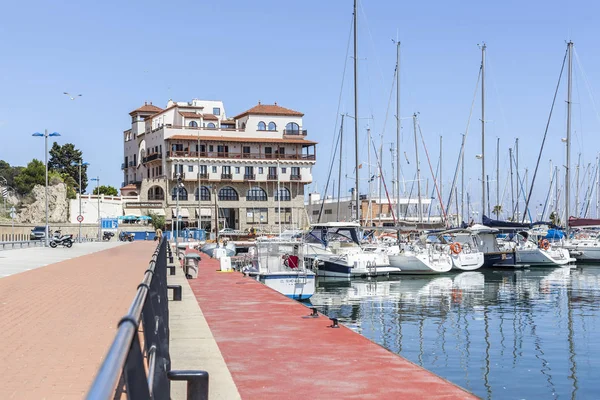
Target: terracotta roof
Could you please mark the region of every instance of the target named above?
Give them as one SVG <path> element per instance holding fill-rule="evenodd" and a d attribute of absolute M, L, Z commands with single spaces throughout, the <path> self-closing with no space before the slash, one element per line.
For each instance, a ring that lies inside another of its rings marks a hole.
<path fill-rule="evenodd" d="M 120 189 L 121 190 L 126 190 L 137 189 L 136 185 L 132 184 L 129 184 L 125 186 Z"/>
<path fill-rule="evenodd" d="M 212 114 L 202 114 L 190 112 L 179 112 L 179 114 L 186 118 L 202 118 L 205 120 L 209 120 L 218 121 L 218 117 Z"/>
<path fill-rule="evenodd" d="M 309 145 L 316 144 L 318 143 L 313 141 L 302 139 L 293 139 L 271 138 L 247 138 L 239 137 L 217 136 L 200 136 L 200 141 L 236 142 L 251 143 L 278 143 L 301 144 L 305 144 Z M 175 135 L 165 139 L 170 140 L 190 140 L 197 141 L 199 136 L 184 135 Z"/>
<path fill-rule="evenodd" d="M 293 116 L 301 117 L 304 115 L 303 113 L 286 108 L 280 106 L 275 103 L 274 105 L 268 105 L 259 103 L 259 104 L 252 108 L 234 117 L 234 119 L 238 119 L 244 116 L 249 115 L 270 115 Z"/>
<path fill-rule="evenodd" d="M 162 111 L 163 111 L 163 109 L 159 107 L 150 104 L 146 104 L 134 110 L 129 113 L 131 115 L 138 112 L 149 112 L 156 113 Z"/>

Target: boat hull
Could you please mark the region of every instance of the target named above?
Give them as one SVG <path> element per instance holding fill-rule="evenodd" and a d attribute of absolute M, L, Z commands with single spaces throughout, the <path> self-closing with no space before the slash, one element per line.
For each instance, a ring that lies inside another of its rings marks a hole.
<path fill-rule="evenodd" d="M 540 267 L 548 266 L 548 267 L 565 265 L 571 262 L 577 261 L 574 258 L 570 257 L 568 250 L 564 249 L 554 249 L 550 251 L 543 250 L 538 248 L 532 249 L 517 249 L 516 254 L 516 260 L 518 264 L 525 264 L 531 266 L 542 266 Z"/>
<path fill-rule="evenodd" d="M 315 291 L 316 283 L 316 276 L 313 272 L 307 271 L 309 272 L 287 273 L 273 273 L 261 274 L 257 276 L 257 279 L 268 287 L 284 295 L 289 298 L 296 300 L 307 300 L 311 298 Z"/>
<path fill-rule="evenodd" d="M 484 263 L 484 254 L 481 252 L 468 253 L 463 252 L 451 255 L 452 263 L 452 270 L 469 271 L 473 271 L 478 269 L 482 267 Z"/>
<path fill-rule="evenodd" d="M 403 275 L 424 275 L 445 273 L 451 270 L 452 266 L 449 260 L 447 262 L 437 263 L 429 263 L 420 257 L 414 254 L 408 254 L 393 255 L 389 255 L 390 265 L 399 268 L 398 274 Z"/>
<path fill-rule="evenodd" d="M 495 252 L 493 253 L 484 253 L 484 262 L 483 267 L 489 268 L 496 267 L 516 267 L 515 252 Z"/>
<path fill-rule="evenodd" d="M 573 253 L 575 259 L 579 262 L 592 263 L 596 263 L 600 262 L 600 247 L 596 241 L 595 243 L 591 244 L 587 244 L 567 245 L 563 247 Z"/>

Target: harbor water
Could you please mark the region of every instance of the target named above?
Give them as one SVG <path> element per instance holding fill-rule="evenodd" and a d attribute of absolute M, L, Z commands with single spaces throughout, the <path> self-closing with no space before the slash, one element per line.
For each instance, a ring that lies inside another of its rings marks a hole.
<path fill-rule="evenodd" d="M 486 399 L 592 399 L 600 396 L 600 266 L 585 265 L 576 267 L 534 268 L 515 270 L 483 270 L 433 276 L 408 276 L 354 280 L 335 280 L 319 278 L 315 295 L 310 302 L 329 317 L 337 317 L 341 323 L 391 351 Z M 403 379 L 395 376 L 400 386 Z"/>

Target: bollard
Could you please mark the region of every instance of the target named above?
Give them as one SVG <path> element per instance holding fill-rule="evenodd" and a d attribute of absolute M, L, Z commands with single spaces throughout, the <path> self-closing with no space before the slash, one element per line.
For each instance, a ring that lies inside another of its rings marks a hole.
<path fill-rule="evenodd" d="M 209 376 L 208 372 L 199 370 L 172 370 L 167 373 L 169 380 L 176 381 L 187 381 L 187 393 L 186 400 L 208 400 L 209 388 Z"/>

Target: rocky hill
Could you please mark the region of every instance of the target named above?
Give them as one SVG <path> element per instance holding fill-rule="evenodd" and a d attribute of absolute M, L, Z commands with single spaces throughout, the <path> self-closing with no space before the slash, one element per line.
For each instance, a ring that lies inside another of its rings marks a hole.
<path fill-rule="evenodd" d="M 48 187 L 48 217 L 50 223 L 65 222 L 68 220 L 68 211 L 67 186 L 63 183 L 59 183 Z M 41 185 L 36 185 L 29 196 L 34 201 L 29 204 L 23 204 L 19 212 L 15 222 L 26 223 L 41 223 L 45 222 L 45 187 Z"/>

